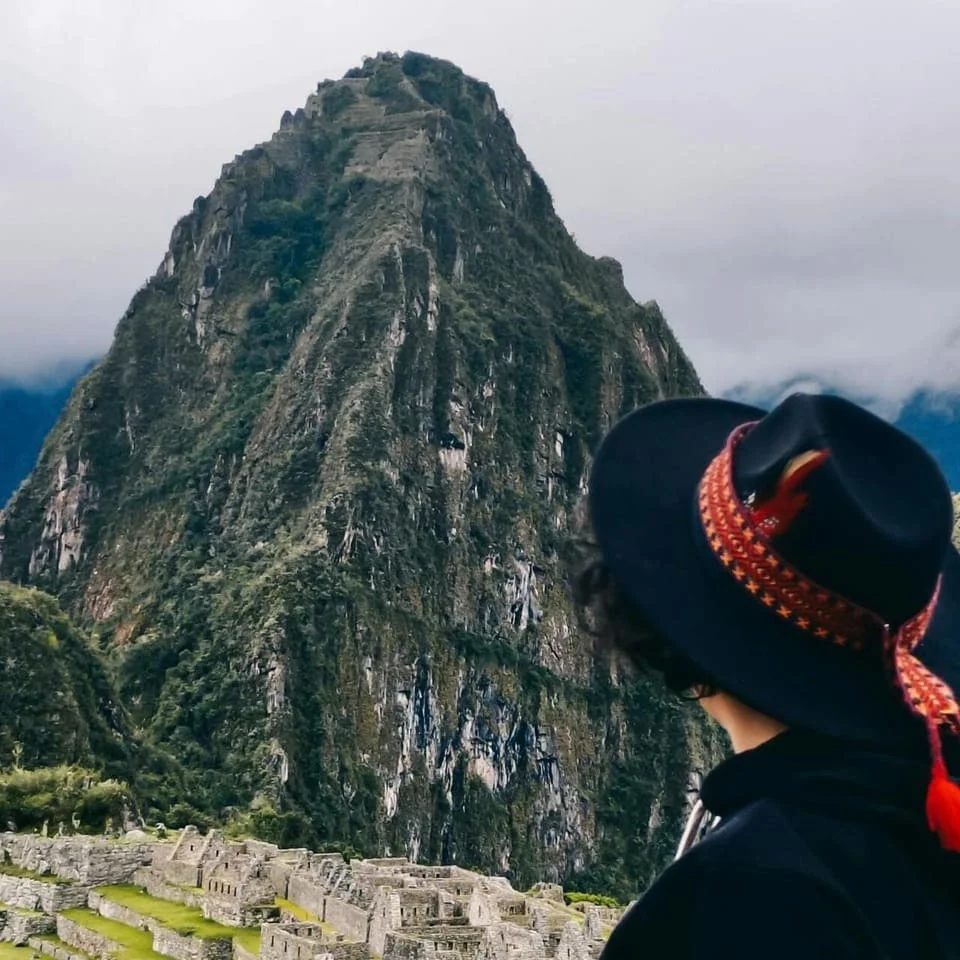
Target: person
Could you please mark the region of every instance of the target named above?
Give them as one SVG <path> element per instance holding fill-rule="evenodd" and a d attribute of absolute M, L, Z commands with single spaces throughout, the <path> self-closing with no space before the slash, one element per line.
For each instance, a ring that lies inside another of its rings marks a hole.
<path fill-rule="evenodd" d="M 672 864 L 622 918 L 603 949 L 603 960 L 706 958 L 869 958 L 930 960 L 960 957 L 960 789 L 948 772 L 957 757 L 960 712 L 953 689 L 960 690 L 960 556 L 951 544 L 953 513 L 950 490 L 933 458 L 911 438 L 861 407 L 839 397 L 795 394 L 770 411 L 707 397 L 656 402 L 626 416 L 606 435 L 594 460 L 587 499 L 591 547 L 575 580 L 576 599 L 591 628 L 629 664 L 658 671 L 673 690 L 691 692 L 729 734 L 733 753 L 707 775 L 699 797 L 715 823 Z"/>

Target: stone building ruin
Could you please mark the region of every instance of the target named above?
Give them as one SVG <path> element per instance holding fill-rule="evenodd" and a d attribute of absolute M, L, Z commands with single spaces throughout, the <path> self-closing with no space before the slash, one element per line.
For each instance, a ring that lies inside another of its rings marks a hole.
<path fill-rule="evenodd" d="M 139 835 L 118 839 L 0 834 L 0 913 L 0 939 L 24 944 L 56 960 L 110 960 L 124 949 L 84 916 L 96 916 L 152 934 L 155 960 L 413 960 L 596 960 L 620 912 L 587 904 L 567 905 L 561 887 L 539 884 L 527 893 L 516 891 L 504 877 L 489 877 L 455 866 L 427 866 L 396 858 L 346 861 L 340 854 L 284 849 L 263 842 L 229 840 L 215 829 L 204 835 L 188 826 L 173 840 L 156 840 Z M 164 926 L 163 913 L 150 905 L 181 903 L 221 926 L 222 934 L 199 936 Z M 110 898 L 115 884 L 137 893 L 132 906 Z"/>

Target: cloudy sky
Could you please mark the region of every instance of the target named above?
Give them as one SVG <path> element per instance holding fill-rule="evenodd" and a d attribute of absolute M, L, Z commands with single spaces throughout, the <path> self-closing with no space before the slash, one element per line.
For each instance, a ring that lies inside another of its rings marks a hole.
<path fill-rule="evenodd" d="M 960 389 L 960 112 L 959 3 L 927 0 L 738 0 L 492 0 L 468 4 L 439 0 L 163 0 L 3 0 L 0 81 L 0 376 L 27 377 L 61 360 L 103 351 L 132 293 L 160 262 L 173 224 L 197 195 L 209 192 L 222 163 L 273 132 L 284 109 L 300 106 L 320 78 L 337 77 L 376 51 L 416 49 L 452 60 L 494 86 L 529 156 L 548 182 L 569 228 L 588 252 L 620 258 L 634 297 L 658 300 L 712 391 L 772 389 L 793 378 L 817 376 L 852 392 L 895 403 L 916 388 Z"/>

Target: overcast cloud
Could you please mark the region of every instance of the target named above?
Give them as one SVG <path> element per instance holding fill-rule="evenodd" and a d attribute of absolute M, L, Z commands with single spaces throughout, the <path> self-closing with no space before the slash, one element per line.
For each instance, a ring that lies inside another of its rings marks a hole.
<path fill-rule="evenodd" d="M 103 351 L 132 293 L 159 264 L 175 220 L 211 188 L 223 162 L 273 133 L 285 108 L 296 109 L 321 78 L 338 77 L 376 51 L 415 49 L 452 60 L 494 86 L 530 158 L 548 182 L 562 216 L 587 252 L 620 258 L 633 296 L 658 300 L 711 391 L 767 389 L 795 377 L 814 377 L 893 404 L 915 389 L 960 389 L 960 110 L 959 6 L 955 1 L 787 0 L 592 0 L 492 0 L 468 4 L 439 0 L 164 0 L 3 0 L 0 85 L 0 376 L 28 376 L 57 361 Z"/>

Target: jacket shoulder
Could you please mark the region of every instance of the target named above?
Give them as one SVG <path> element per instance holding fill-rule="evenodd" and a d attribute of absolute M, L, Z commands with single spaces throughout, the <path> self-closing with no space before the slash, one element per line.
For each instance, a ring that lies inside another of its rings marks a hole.
<path fill-rule="evenodd" d="M 610 937 L 602 960 L 667 956 L 681 960 L 686 957 L 733 956 L 744 959 L 777 956 L 779 960 L 823 955 L 838 959 L 873 956 L 870 932 L 864 929 L 860 918 L 801 842 L 784 829 L 784 816 L 774 805 L 762 803 L 723 825 L 667 870 L 626 915 Z"/>

